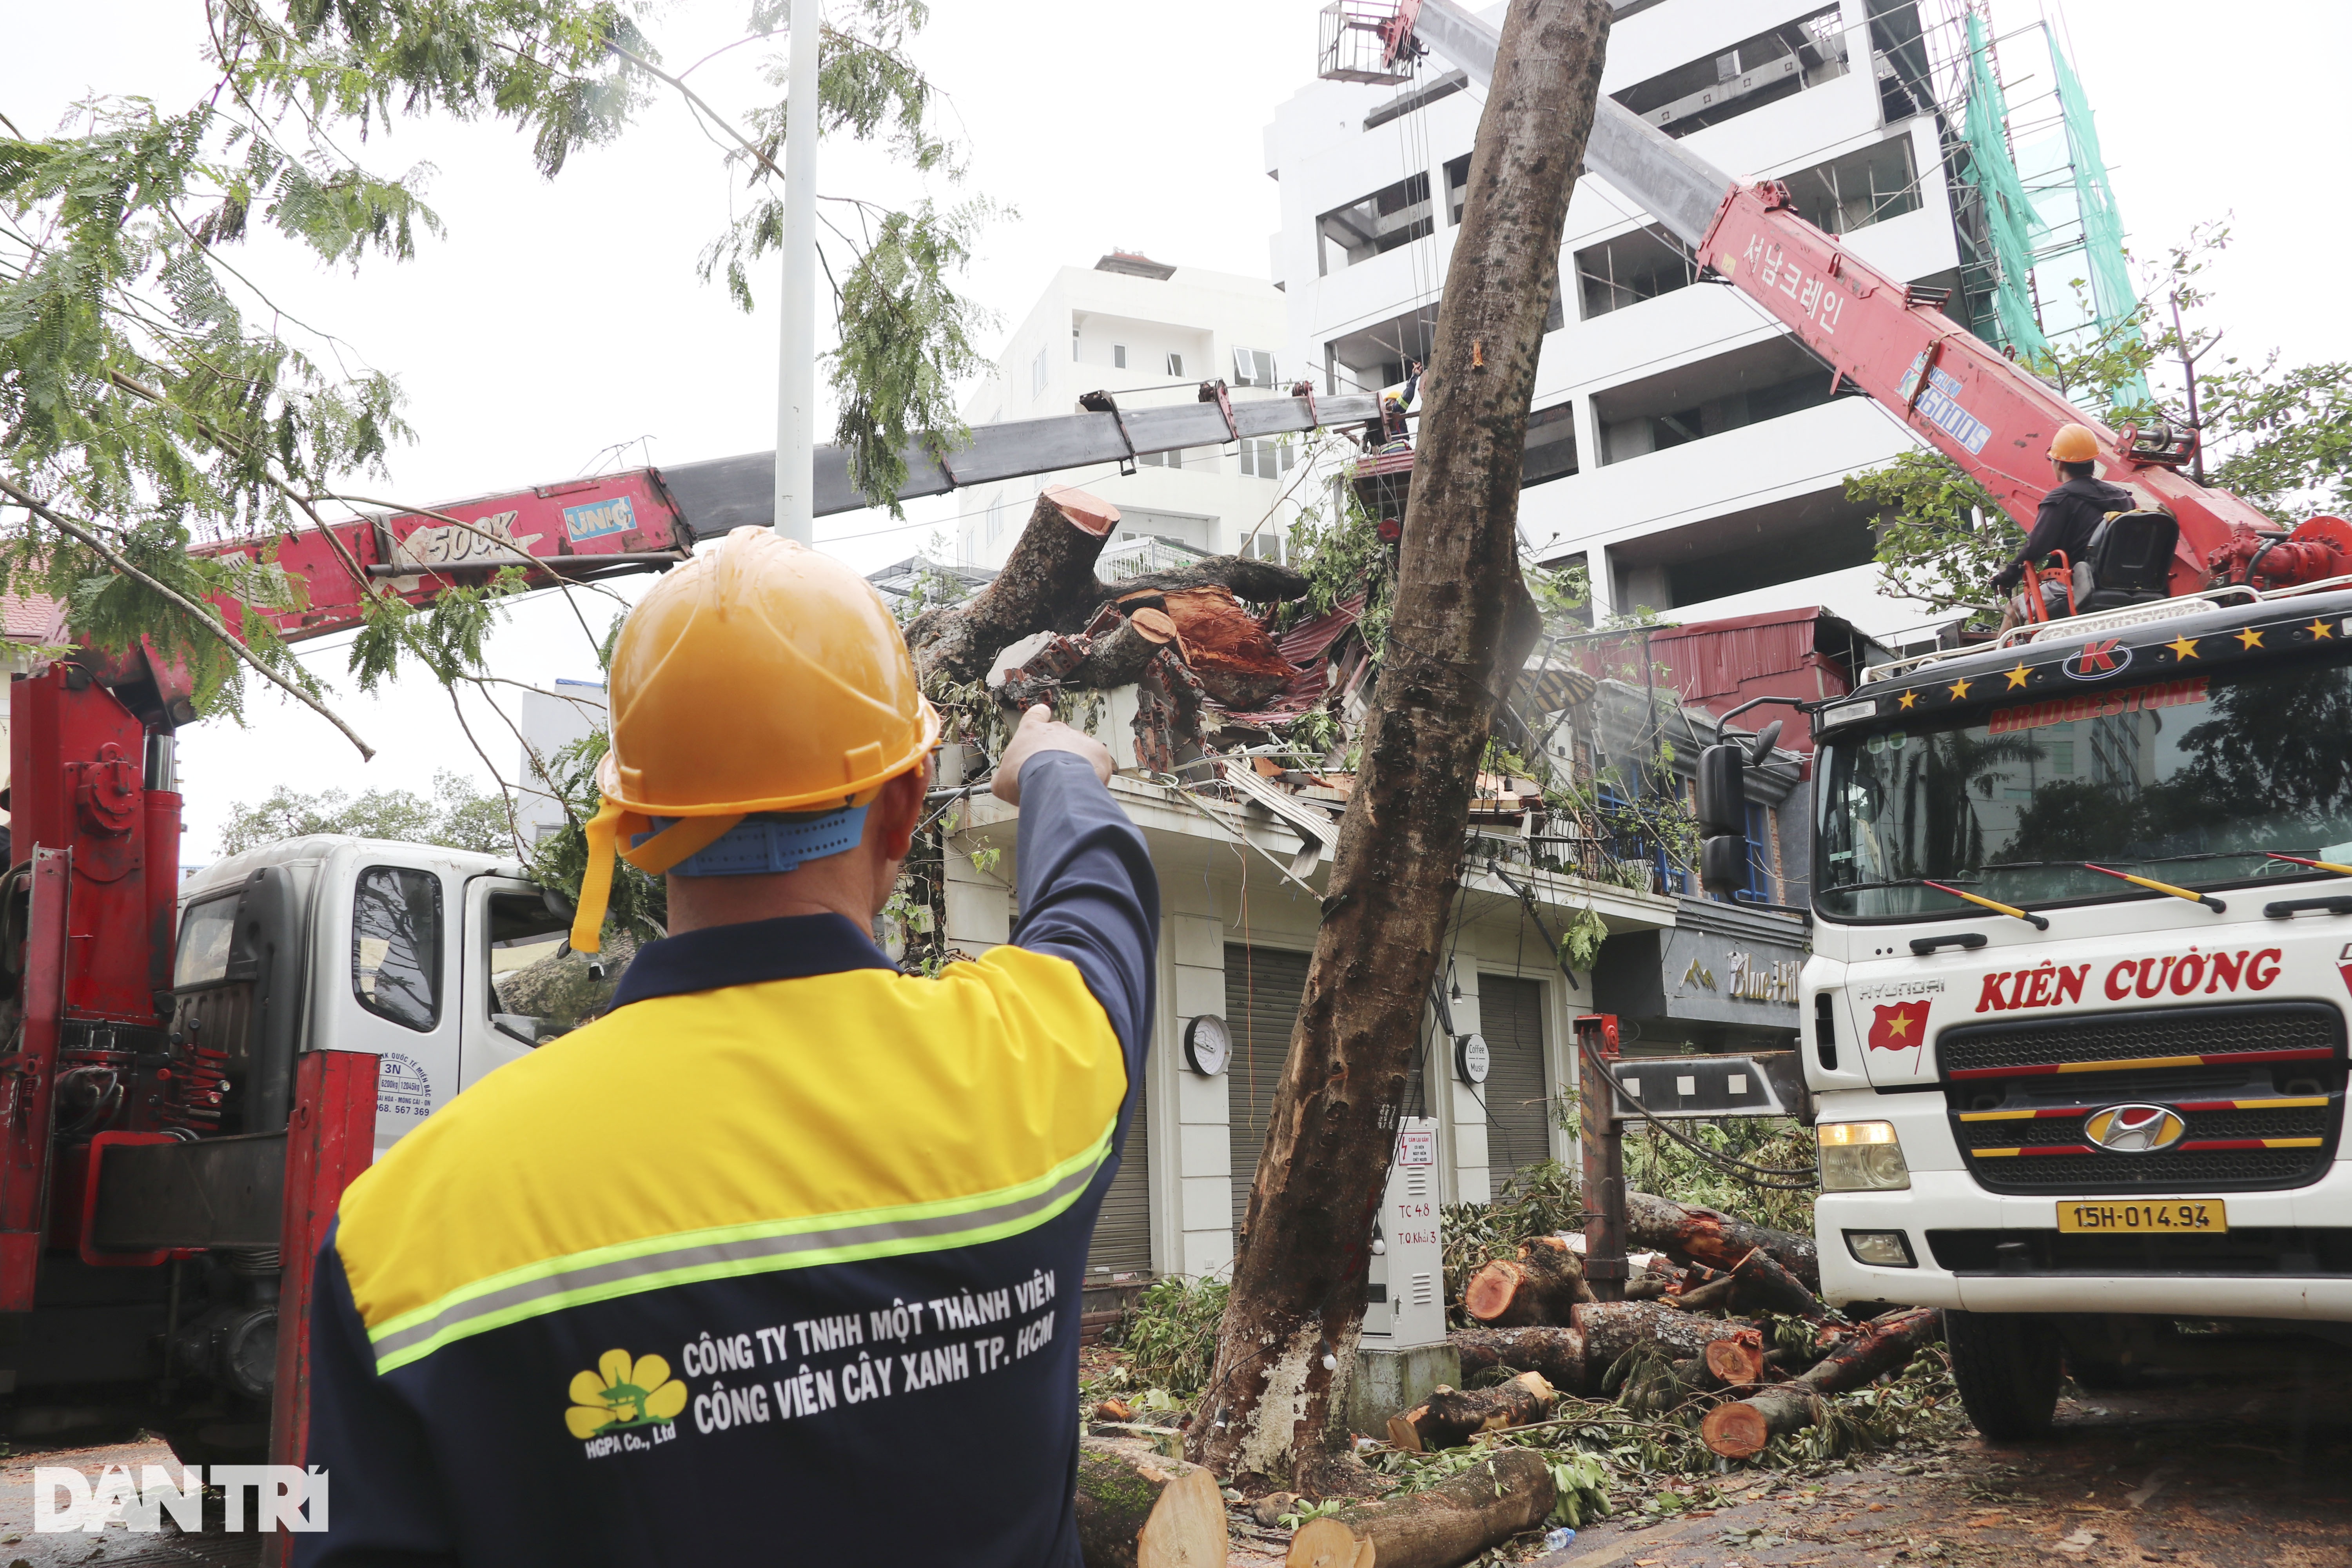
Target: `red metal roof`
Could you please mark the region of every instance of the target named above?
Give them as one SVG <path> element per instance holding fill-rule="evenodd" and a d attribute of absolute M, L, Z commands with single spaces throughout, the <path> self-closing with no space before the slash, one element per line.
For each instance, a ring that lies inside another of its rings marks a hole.
<path fill-rule="evenodd" d="M 62 602 L 44 595 L 0 592 L 0 640 L 21 643 L 55 644 L 65 641 L 65 611 Z"/>

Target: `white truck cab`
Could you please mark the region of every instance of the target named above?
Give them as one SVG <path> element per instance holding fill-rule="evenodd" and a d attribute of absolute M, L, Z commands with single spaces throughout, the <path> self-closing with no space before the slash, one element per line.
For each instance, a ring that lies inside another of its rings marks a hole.
<path fill-rule="evenodd" d="M 202 868 L 184 883 L 173 987 L 182 1000 L 180 1027 L 216 1033 L 230 1054 L 221 1131 L 282 1125 L 293 1055 L 310 1049 L 364 1052 L 380 1059 L 375 1147 L 378 1156 L 436 1110 L 492 1071 L 584 1020 L 583 1007 L 536 1015 L 509 1009 L 500 995 L 531 963 L 601 968 L 583 957 L 561 958 L 569 921 L 513 859 L 411 843 L 317 835 L 265 846 Z M 608 996 L 610 981 L 583 973 L 588 990 Z"/>
<path fill-rule="evenodd" d="M 1805 1068 L 1815 1100 L 1823 1192 L 1815 1210 L 1822 1282 L 1829 1300 L 1941 1306 L 1963 1399 L 1989 1436 L 2028 1436 L 2048 1426 L 2063 1359 L 2085 1383 L 2151 1366 L 2210 1367 L 2273 1353 L 2279 1336 L 2352 1344 L 2352 1152 L 2344 1147 L 2347 1007 L 2352 993 L 2352 591 L 2257 595 L 2233 589 L 2052 625 L 2010 644 L 1885 667 L 1816 719 L 1813 954 L 1801 975 Z"/>

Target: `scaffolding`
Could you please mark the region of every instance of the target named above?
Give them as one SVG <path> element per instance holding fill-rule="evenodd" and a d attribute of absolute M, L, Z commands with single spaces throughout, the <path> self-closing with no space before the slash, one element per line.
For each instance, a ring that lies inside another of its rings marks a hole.
<path fill-rule="evenodd" d="M 1995 37 L 1984 0 L 1918 0 L 1916 31 L 1878 40 L 1899 77 L 1937 115 L 1961 261 L 1960 293 L 1976 333 L 2029 364 L 2129 329 L 2140 304 L 2127 265 L 2123 226 L 2087 97 L 2047 20 Z M 2105 391 L 2112 402 L 2145 402 L 2149 395 L 2143 378 Z M 1900 5 L 1874 0 L 1874 29 L 1886 35 Z"/>

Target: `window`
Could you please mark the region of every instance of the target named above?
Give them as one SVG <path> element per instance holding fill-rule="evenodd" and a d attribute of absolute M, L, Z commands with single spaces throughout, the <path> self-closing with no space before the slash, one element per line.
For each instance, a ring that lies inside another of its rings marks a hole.
<path fill-rule="evenodd" d="M 1471 155 L 1465 153 L 1447 163 L 1444 167 L 1447 191 L 1449 223 L 1456 226 L 1460 224 L 1466 197 L 1466 184 Z"/>
<path fill-rule="evenodd" d="M 1527 429 L 1522 466 L 1522 488 L 1578 472 L 1576 439 L 1572 403 L 1564 403 L 1531 413 Z"/>
<path fill-rule="evenodd" d="M 1337 253 L 1337 268 L 1358 264 L 1433 233 L 1429 175 L 1422 171 L 1363 198 L 1321 215 L 1318 221 L 1319 274 L 1326 275 L 1336 269 L 1332 257 Z"/>
<path fill-rule="evenodd" d="M 1886 219 L 1920 210 L 1922 204 L 1908 136 L 1898 136 L 1786 176 L 1798 213 L 1817 226 L 1831 234 L 1844 234 Z"/>
<path fill-rule="evenodd" d="M 355 995 L 365 1009 L 414 1030 L 429 1031 L 438 1024 L 442 963 L 441 894 L 439 879 L 428 871 L 376 866 L 362 872 L 357 881 L 352 913 L 352 981 Z"/>
<path fill-rule="evenodd" d="M 1244 476 L 1265 479 L 1278 479 L 1296 465 L 1291 443 L 1286 438 L 1245 437 L 1239 444 L 1240 472 Z"/>
<path fill-rule="evenodd" d="M 1654 224 L 1575 252 L 1573 258 L 1583 318 L 1587 320 L 1690 286 L 1697 280 L 1698 266 L 1689 248 L 1669 231 Z"/>
<path fill-rule="evenodd" d="M 1128 361 L 1128 350 L 1125 344 L 1113 344 L 1113 363 L 1114 368 L 1126 369 Z"/>
<path fill-rule="evenodd" d="M 544 1044 L 601 1016 L 608 1009 L 625 963 L 600 963 L 591 955 L 571 952 L 563 940 L 569 921 L 551 912 L 543 898 L 533 893 L 494 893 L 488 900 L 487 969 L 490 981 L 487 1001 L 493 1028 L 526 1045 Z"/>
<path fill-rule="evenodd" d="M 1182 450 L 1179 448 L 1157 453 L 1139 454 L 1137 460 L 1139 464 L 1171 468 L 1179 468 L 1182 467 Z"/>
<path fill-rule="evenodd" d="M 1237 347 L 1233 350 L 1234 371 L 1233 384 L 1237 386 L 1270 388 L 1276 384 L 1276 367 L 1275 356 L 1270 353 Z"/>
<path fill-rule="evenodd" d="M 1080 334 L 1079 330 L 1074 323 L 1071 335 L 1072 359 L 1074 363 L 1078 362 L 1080 358 Z"/>
<path fill-rule="evenodd" d="M 1046 388 L 1048 380 L 1048 361 L 1047 351 L 1041 346 L 1033 363 L 1032 376 L 1032 397 L 1042 396 Z"/>
<path fill-rule="evenodd" d="M 208 900 L 191 907 L 184 920 L 173 981 L 175 989 L 215 984 L 226 978 L 242 896 L 235 893 Z"/>
<path fill-rule="evenodd" d="M 1244 542 L 1237 553 L 1245 558 L 1256 559 L 1281 563 L 1284 559 L 1284 540 L 1279 532 L 1270 528 L 1262 528 Z"/>
<path fill-rule="evenodd" d="M 985 539 L 988 543 L 992 544 L 1000 538 L 1002 532 L 1004 504 L 1003 500 L 1000 497 L 991 501 L 987 510 L 985 526 Z"/>
<path fill-rule="evenodd" d="M 1180 377 L 1185 374 L 1182 353 L 1171 352 L 1165 358 L 1166 374 Z"/>
<path fill-rule="evenodd" d="M 1740 42 L 1730 51 L 1707 55 L 1612 95 L 1620 104 L 1676 137 L 1843 76 L 1847 69 L 1846 48 L 1839 7 L 1832 5 Z"/>
<path fill-rule="evenodd" d="M 1746 832 L 1748 842 L 1748 879 L 1746 888 L 1737 896 L 1744 900 L 1775 902 L 1770 866 L 1771 829 L 1769 810 L 1763 805 L 1753 801 L 1746 803 Z"/>

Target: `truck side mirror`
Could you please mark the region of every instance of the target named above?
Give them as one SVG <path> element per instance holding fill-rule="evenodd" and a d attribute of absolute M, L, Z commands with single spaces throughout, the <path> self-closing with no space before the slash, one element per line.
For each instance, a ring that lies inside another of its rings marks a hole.
<path fill-rule="evenodd" d="M 1703 837 L 1745 834 L 1747 822 L 1744 774 L 1747 758 L 1738 744 L 1722 743 L 1706 747 L 1701 752 L 1696 774 L 1696 805 L 1698 831 Z"/>
<path fill-rule="evenodd" d="M 1745 834 L 1737 836 L 1722 835 L 1706 837 L 1701 841 L 1699 871 L 1702 888 L 1708 892 L 1729 894 L 1744 889 L 1748 884 L 1749 845 Z"/>
<path fill-rule="evenodd" d="M 1698 762 L 1696 794 L 1696 826 L 1701 837 L 1698 878 L 1705 891 L 1729 895 L 1748 887 L 1749 849 L 1747 835 L 1747 805 L 1744 777 L 1747 759 L 1744 748 L 1737 743 L 1720 743 L 1704 748 Z"/>

